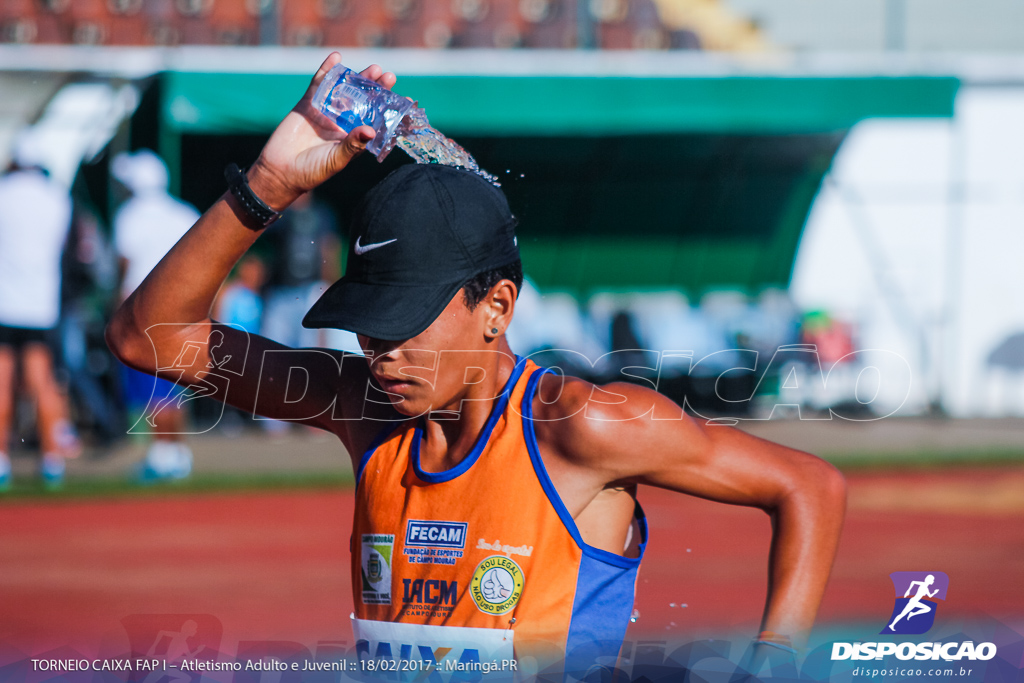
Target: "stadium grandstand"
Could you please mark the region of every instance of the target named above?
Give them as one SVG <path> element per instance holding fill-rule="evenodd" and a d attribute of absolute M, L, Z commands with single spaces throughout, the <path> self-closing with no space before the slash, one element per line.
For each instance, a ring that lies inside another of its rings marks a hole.
<path fill-rule="evenodd" d="M 3 4 L 0 16 L 4 42 L 23 44 L 128 45 L 172 46 L 177 45 L 248 45 L 396 47 L 407 48 L 557 48 L 761 50 L 765 47 L 755 27 L 717 0 L 473 0 L 384 0 L 380 2 L 359 2 L 355 0 L 291 0 L 279 3 L 261 0 L 10 0 Z"/>

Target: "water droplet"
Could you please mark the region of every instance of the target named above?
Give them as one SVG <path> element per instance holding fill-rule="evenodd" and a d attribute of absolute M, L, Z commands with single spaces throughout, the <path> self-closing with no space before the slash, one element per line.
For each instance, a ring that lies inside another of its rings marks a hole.
<path fill-rule="evenodd" d="M 688 604 L 684 603 L 679 606 L 682 608 L 687 608 L 688 606 Z"/>
<path fill-rule="evenodd" d="M 686 550 L 687 553 L 690 553 L 692 549 L 688 548 Z"/>
<path fill-rule="evenodd" d="M 637 622 L 638 618 L 639 618 L 640 614 L 638 610 L 634 609 L 632 612 L 630 619 L 630 622 L 633 623 Z"/>
<path fill-rule="evenodd" d="M 676 607 L 676 603 L 672 602 L 673 603 L 669 603 L 670 608 L 672 608 Z"/>
<path fill-rule="evenodd" d="M 506 169 L 505 173 L 508 174 L 511 172 L 510 169 Z"/>
<path fill-rule="evenodd" d="M 519 176 L 520 180 L 521 179 L 525 177 L 525 175 L 524 173 L 520 173 Z"/>

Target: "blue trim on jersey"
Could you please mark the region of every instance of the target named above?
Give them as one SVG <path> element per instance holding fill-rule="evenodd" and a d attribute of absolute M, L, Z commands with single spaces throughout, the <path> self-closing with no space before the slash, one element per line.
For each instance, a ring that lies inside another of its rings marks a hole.
<path fill-rule="evenodd" d="M 585 554 L 580 562 L 570 623 L 565 647 L 566 655 L 566 672 L 586 672 L 598 657 L 618 657 L 633 611 L 638 565 L 628 569 L 608 564 Z"/>
<path fill-rule="evenodd" d="M 542 368 L 534 372 L 528 383 L 521 407 L 523 422 L 524 439 L 536 474 L 541 485 L 551 504 L 566 528 L 585 556 L 621 568 L 630 569 L 639 567 L 647 541 L 647 531 L 646 520 L 639 508 L 638 524 L 641 532 L 641 541 L 639 547 L 639 557 L 629 558 L 601 549 L 589 545 L 584 542 L 573 518 L 561 500 L 547 472 L 540 454 L 533 425 L 532 404 L 541 376 L 552 371 Z"/>
<path fill-rule="evenodd" d="M 422 419 L 417 422 L 410 450 L 410 456 L 415 473 L 420 480 L 429 483 L 440 483 L 452 480 L 469 470 L 481 455 L 489 440 L 492 432 L 499 419 L 504 413 L 511 393 L 519 379 L 525 367 L 525 360 L 516 355 L 516 364 L 500 395 L 493 405 L 488 419 L 476 440 L 472 449 L 463 460 L 454 467 L 448 470 L 434 473 L 424 471 L 420 464 L 420 445 L 423 431 L 422 426 Z"/>
<path fill-rule="evenodd" d="M 638 544 L 638 556 L 642 559 L 648 540 L 648 526 L 645 514 L 639 502 L 640 501 L 636 501 L 634 515 L 640 535 L 640 540 Z"/>

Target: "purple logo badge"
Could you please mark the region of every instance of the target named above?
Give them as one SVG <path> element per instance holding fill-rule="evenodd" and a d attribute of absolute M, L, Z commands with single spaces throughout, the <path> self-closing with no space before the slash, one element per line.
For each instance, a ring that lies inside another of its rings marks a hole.
<path fill-rule="evenodd" d="M 893 572 L 890 576 L 893 582 L 896 596 L 894 608 L 888 623 L 880 634 L 924 634 L 933 626 L 937 607 L 937 600 L 945 600 L 949 582 L 948 576 L 944 572 L 933 571 L 931 572 Z"/>

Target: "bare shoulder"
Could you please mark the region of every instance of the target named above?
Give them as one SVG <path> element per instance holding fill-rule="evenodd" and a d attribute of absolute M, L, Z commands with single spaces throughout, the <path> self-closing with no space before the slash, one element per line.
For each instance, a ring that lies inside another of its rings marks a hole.
<path fill-rule="evenodd" d="M 534 428 L 539 444 L 548 452 L 576 466 L 604 471 L 612 481 L 642 471 L 645 450 L 672 442 L 678 447 L 701 438 L 704 432 L 678 405 L 652 389 L 635 384 L 621 382 L 599 385 L 576 378 L 547 375 L 540 382 L 537 393 L 533 400 Z"/>

